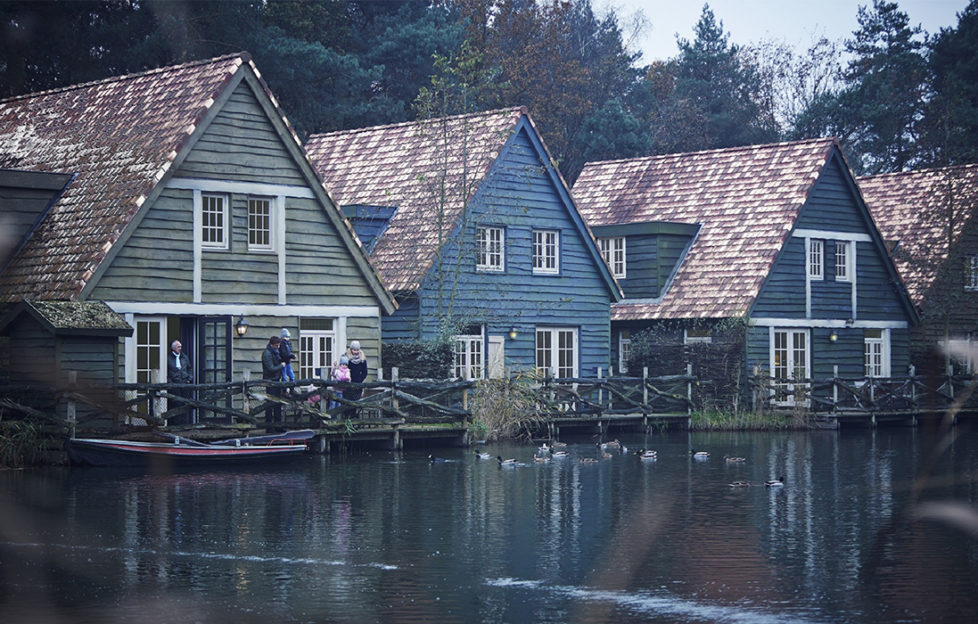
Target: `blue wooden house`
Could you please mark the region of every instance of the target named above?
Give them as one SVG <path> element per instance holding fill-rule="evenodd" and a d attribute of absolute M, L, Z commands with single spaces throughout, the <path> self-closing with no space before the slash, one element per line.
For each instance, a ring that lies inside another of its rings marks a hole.
<path fill-rule="evenodd" d="M 71 371 L 96 383 L 166 381 L 166 354 L 171 341 L 179 339 L 193 363 L 196 383 L 219 383 L 241 378 L 245 370 L 260 378 L 260 356 L 270 336 L 289 328 L 298 354 L 297 378 L 311 378 L 338 358 L 348 339 L 358 338 L 371 359 L 379 356 L 381 316 L 396 305 L 313 169 L 297 137 L 247 54 L 235 54 L 0 101 L 0 168 L 18 170 L 3 177 L 5 230 L 12 242 L 0 255 L 0 304 L 10 304 L 0 315 L 0 335 L 11 352 L 42 353 L 72 335 L 73 351 L 60 353 L 58 359 L 10 369 L 19 378 L 54 381 Z M 78 335 L 96 331 L 95 341 L 79 346 Z M 85 319 L 93 310 L 101 316 L 97 324 Z M 102 366 L 91 366 L 95 348 Z"/>
<path fill-rule="evenodd" d="M 526 110 L 517 108 L 311 136 L 305 147 L 331 193 L 342 206 L 388 288 L 394 292 L 400 308 L 382 321 L 384 341 L 427 340 L 446 333 L 455 341 L 456 375 L 467 378 L 500 377 L 506 370 L 531 369 L 561 377 L 592 376 L 609 365 L 610 305 L 622 296 Z"/>
<path fill-rule="evenodd" d="M 836 141 L 823 139 L 586 164 L 572 191 L 626 297 L 612 306 L 612 330 L 619 368 L 627 368 L 631 339 L 642 329 L 654 330 L 663 352 L 661 372 L 680 373 L 703 347 L 725 339 L 728 348 L 694 373 L 706 377 L 720 367 L 734 377 L 757 371 L 781 381 L 779 396 L 790 402 L 795 380 L 834 377 L 884 377 L 905 375 L 908 367 L 908 330 L 916 321 L 915 311 Z"/>

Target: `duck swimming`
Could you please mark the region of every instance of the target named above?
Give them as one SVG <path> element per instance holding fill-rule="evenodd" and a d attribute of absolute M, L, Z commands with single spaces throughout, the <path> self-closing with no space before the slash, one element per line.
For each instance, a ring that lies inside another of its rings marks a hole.
<path fill-rule="evenodd" d="M 709 458 L 709 452 L 703 451 L 698 451 L 690 450 L 690 454 L 694 459 L 701 460 L 705 460 Z"/>
<path fill-rule="evenodd" d="M 474 450 L 475 455 L 480 459 L 487 460 L 492 459 L 491 454 L 487 452 L 480 452 L 476 450 L 475 452 Z"/>
<path fill-rule="evenodd" d="M 751 485 L 749 481 L 735 481 L 731 483 L 728 485 L 731 487 L 750 487 L 750 484 Z"/>
<path fill-rule="evenodd" d="M 517 460 L 515 458 L 505 459 L 505 460 L 500 456 L 496 456 L 500 466 L 514 466 L 517 464 Z"/>
<path fill-rule="evenodd" d="M 641 459 L 657 459 L 657 452 L 654 450 L 647 450 L 643 449 L 637 452 L 637 453 Z"/>
<path fill-rule="evenodd" d="M 733 457 L 725 455 L 724 460 L 728 463 L 743 463 L 747 460 L 743 457 Z"/>
<path fill-rule="evenodd" d="M 785 477 L 783 476 L 778 477 L 778 478 L 765 482 L 766 487 L 779 487 L 784 485 L 784 481 Z"/>

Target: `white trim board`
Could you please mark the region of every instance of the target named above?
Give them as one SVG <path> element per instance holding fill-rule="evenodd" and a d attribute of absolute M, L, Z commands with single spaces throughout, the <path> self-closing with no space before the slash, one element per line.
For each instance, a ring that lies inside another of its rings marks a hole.
<path fill-rule="evenodd" d="M 309 317 L 313 316 L 334 317 L 380 317 L 380 308 L 376 306 L 336 306 L 253 304 L 205 304 L 158 302 L 104 302 L 119 314 L 148 314 L 169 316 L 188 315 L 213 316 L 220 315 L 241 316 L 294 316 Z"/>
<path fill-rule="evenodd" d="M 749 324 L 753 326 L 764 327 L 809 328 L 844 328 L 848 327 L 857 328 L 888 329 L 906 329 L 908 325 L 907 321 L 863 320 L 856 320 L 851 325 L 847 325 L 847 321 L 839 319 L 767 318 L 749 318 Z"/>
<path fill-rule="evenodd" d="M 211 179 L 183 178 L 174 177 L 166 182 L 165 188 L 173 189 L 228 193 L 274 196 L 282 196 L 312 199 L 316 198 L 314 191 L 305 186 L 299 186 Z"/>
<path fill-rule="evenodd" d="M 845 241 L 866 242 L 872 242 L 872 237 L 868 234 L 860 232 L 841 232 L 824 230 L 802 229 L 797 229 L 790 234 L 794 237 Z"/>

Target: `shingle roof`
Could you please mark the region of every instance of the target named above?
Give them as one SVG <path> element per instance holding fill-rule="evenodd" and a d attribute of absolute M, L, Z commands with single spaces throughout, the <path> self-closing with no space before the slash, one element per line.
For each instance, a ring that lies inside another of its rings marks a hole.
<path fill-rule="evenodd" d="M 857 180 L 865 201 L 883 237 L 889 243 L 899 243 L 893 253 L 894 261 L 914 304 L 921 306 L 948 255 L 948 199 L 953 198 L 956 213 L 952 233 L 952 245 L 956 245 L 978 209 L 978 164 L 861 177 Z"/>
<path fill-rule="evenodd" d="M 0 318 L 0 332 L 5 331 L 10 323 L 20 314 L 26 312 L 35 318 L 47 329 L 53 333 L 64 335 L 69 334 L 119 336 L 131 336 L 133 329 L 125 320 L 123 316 L 115 312 L 105 302 L 51 301 L 24 301 L 9 305 L 9 309 Z"/>
<path fill-rule="evenodd" d="M 667 292 L 657 303 L 623 301 L 612 305 L 612 321 L 663 318 L 718 318 L 745 317 L 818 176 L 837 143 L 832 138 L 657 156 L 586 164 L 572 191 L 580 211 L 590 226 L 660 221 L 703 225 Z"/>
<path fill-rule="evenodd" d="M 310 136 L 305 146 L 311 160 L 339 205 L 394 206 L 398 210 L 369 256 L 391 291 L 414 291 L 432 264 L 440 241 L 446 240 L 460 217 L 462 210 L 526 111 L 520 107 L 417 122 L 411 122 Z"/>
<path fill-rule="evenodd" d="M 0 167 L 32 170 L 77 173 L 77 177 L 0 278 L 0 300 L 27 299 L 74 300 L 169 167 L 217 97 L 242 65 L 251 63 L 247 54 L 237 54 L 59 89 L 0 101 Z"/>

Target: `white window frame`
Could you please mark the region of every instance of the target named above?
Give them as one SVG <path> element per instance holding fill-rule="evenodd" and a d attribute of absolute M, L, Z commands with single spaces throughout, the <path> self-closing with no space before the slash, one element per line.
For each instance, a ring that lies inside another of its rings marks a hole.
<path fill-rule="evenodd" d="M 275 252 L 275 202 L 273 197 L 248 196 L 248 251 Z M 255 208 L 263 203 L 265 209 L 264 214 L 256 214 Z M 261 222 L 256 225 L 256 220 L 260 218 Z M 256 238 L 261 239 L 256 242 Z"/>
<path fill-rule="evenodd" d="M 964 267 L 965 271 L 964 278 L 965 282 L 964 287 L 966 291 L 978 291 L 978 254 L 971 254 L 966 257 Z"/>
<path fill-rule="evenodd" d="M 315 369 L 320 369 L 321 378 L 330 379 L 334 362 L 338 361 L 337 346 L 336 320 L 332 320 L 332 330 L 310 329 L 300 329 L 298 340 L 299 368 L 297 378 L 302 379 L 315 378 Z"/>
<path fill-rule="evenodd" d="M 626 241 L 625 237 L 611 237 L 607 238 L 598 238 L 600 252 L 613 275 L 617 279 L 626 279 Z"/>
<path fill-rule="evenodd" d="M 558 230 L 533 230 L 533 248 L 532 261 L 534 274 L 547 274 L 552 275 L 559 274 L 560 268 L 559 263 L 560 241 L 560 234 Z"/>
<path fill-rule="evenodd" d="M 891 376 L 890 359 L 890 336 L 889 329 L 864 329 L 864 375 L 868 378 L 887 378 Z M 878 331 L 880 335 L 872 335 Z"/>
<path fill-rule="evenodd" d="M 804 382 L 797 384 L 794 380 L 810 378 L 811 367 L 811 348 L 810 333 L 808 329 L 770 327 L 770 351 L 769 360 L 775 403 L 790 406 L 796 405 L 795 396 L 797 390 L 806 391 L 808 384 Z M 780 355 L 784 362 L 778 359 Z M 784 337 L 783 341 L 778 338 Z"/>
<path fill-rule="evenodd" d="M 227 194 L 219 193 L 201 193 L 200 217 L 200 248 L 208 250 L 228 250 L 230 239 L 230 198 Z M 219 223 L 208 223 L 208 215 L 212 215 Z M 210 204 L 215 201 L 219 201 L 221 205 L 216 209 Z M 221 240 L 212 240 L 215 236 L 206 236 L 210 232 Z"/>
<path fill-rule="evenodd" d="M 537 327 L 535 331 L 535 362 L 537 374 L 541 376 L 547 375 L 558 378 L 578 378 L 579 362 L 578 333 L 577 328 L 563 327 Z M 570 356 L 570 363 L 566 357 Z"/>
<path fill-rule="evenodd" d="M 501 272 L 505 270 L 505 230 L 501 227 L 479 226 L 477 230 L 477 255 L 476 270 L 486 272 Z"/>
<path fill-rule="evenodd" d="M 628 360 L 630 356 L 631 341 L 630 330 L 621 330 L 619 334 L 618 355 L 619 353 L 618 364 L 619 372 L 623 374 L 628 372 Z"/>
<path fill-rule="evenodd" d="M 824 277 L 824 241 L 820 239 L 808 239 L 806 258 L 807 274 L 810 281 L 821 281 Z"/>
<path fill-rule="evenodd" d="M 684 328 L 684 344 L 707 343 L 712 343 L 712 331 L 708 329 L 696 329 Z"/>
<path fill-rule="evenodd" d="M 972 333 L 966 335 L 948 339 L 947 341 L 942 341 L 942 345 L 950 352 L 950 357 L 964 370 L 958 371 L 966 374 L 974 374 L 978 368 L 978 360 L 976 352 L 978 345 Z"/>
<path fill-rule="evenodd" d="M 484 341 L 483 334 L 475 334 L 457 335 L 453 337 L 454 344 L 453 355 L 455 377 L 467 380 L 482 378 L 485 370 Z"/>
<path fill-rule="evenodd" d="M 853 241 L 836 241 L 834 258 L 835 260 L 835 280 L 839 282 L 849 282 L 853 281 L 854 266 L 852 266 L 853 252 Z"/>

